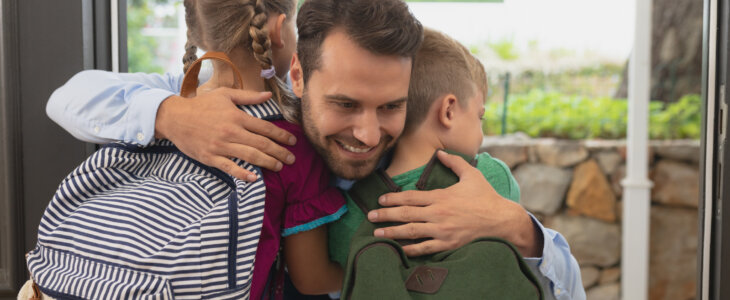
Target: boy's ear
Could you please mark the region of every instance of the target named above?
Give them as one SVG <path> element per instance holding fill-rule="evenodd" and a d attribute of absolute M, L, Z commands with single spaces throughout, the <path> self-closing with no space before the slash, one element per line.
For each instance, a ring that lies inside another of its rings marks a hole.
<path fill-rule="evenodd" d="M 270 19 L 269 22 L 274 22 L 271 25 L 269 33 L 269 37 L 271 41 L 273 47 L 280 48 L 284 47 L 284 42 L 282 34 L 283 25 L 286 20 L 286 14 L 280 14 L 274 19 Z"/>
<path fill-rule="evenodd" d="M 448 129 L 452 127 L 455 117 L 458 101 L 456 96 L 452 94 L 448 94 L 443 96 L 436 101 L 439 107 L 438 114 L 438 119 L 441 125 Z"/>
<path fill-rule="evenodd" d="M 293 54 L 289 74 L 292 85 L 292 89 L 294 93 L 297 97 L 302 98 L 303 91 L 304 85 L 303 78 L 303 74 L 300 61 L 299 61 L 297 52 Z"/>

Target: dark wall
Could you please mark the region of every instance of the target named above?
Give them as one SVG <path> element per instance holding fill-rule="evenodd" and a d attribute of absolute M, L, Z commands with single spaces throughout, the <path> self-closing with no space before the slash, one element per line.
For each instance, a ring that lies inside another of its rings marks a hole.
<path fill-rule="evenodd" d="M 93 66 L 93 61 L 88 49 L 84 49 L 83 21 L 90 16 L 90 1 L 58 1 L 22 0 L 18 6 L 19 26 L 18 61 L 21 67 L 19 71 L 21 128 L 22 137 L 23 193 L 23 210 L 25 233 L 23 245 L 26 252 L 35 246 L 35 237 L 42 212 L 61 180 L 80 162 L 85 158 L 86 145 L 74 139 L 45 115 L 45 105 L 52 92 L 77 72 Z"/>
<path fill-rule="evenodd" d="M 35 246 L 38 226 L 42 213 L 62 179 L 93 151 L 94 146 L 76 140 L 47 117 L 45 111 L 46 102 L 53 91 L 64 83 L 74 74 L 85 69 L 110 69 L 109 1 L 89 0 L 71 1 L 15 0 L 2 0 L 2 17 L 0 63 L 2 69 L 0 99 L 0 157 L 3 161 L 0 165 L 0 217 L 4 230 L 0 230 L 0 298 L 14 299 L 20 285 L 28 276 L 23 255 Z"/>

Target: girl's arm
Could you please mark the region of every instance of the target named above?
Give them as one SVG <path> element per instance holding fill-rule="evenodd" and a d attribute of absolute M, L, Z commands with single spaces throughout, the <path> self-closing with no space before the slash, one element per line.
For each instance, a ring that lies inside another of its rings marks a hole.
<path fill-rule="evenodd" d="M 287 265 L 288 272 L 293 283 L 299 292 L 303 294 L 314 295 L 324 294 L 341 290 L 344 273 L 342 268 L 336 263 L 329 260 L 327 245 L 327 226 L 320 226 L 313 229 L 288 236 L 284 238 L 284 249 L 285 261 Z"/>

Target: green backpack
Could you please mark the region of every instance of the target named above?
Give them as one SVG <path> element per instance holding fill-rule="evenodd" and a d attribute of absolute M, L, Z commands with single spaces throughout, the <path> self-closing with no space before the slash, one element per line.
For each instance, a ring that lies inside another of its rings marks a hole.
<path fill-rule="evenodd" d="M 398 225 L 394 223 L 380 223 L 376 224 L 364 220 L 352 237 L 345 274 L 342 299 L 543 299 L 543 293 L 538 281 L 514 246 L 503 239 L 492 237 L 479 238 L 457 249 L 418 257 L 407 257 L 400 246 L 421 241 L 394 240 L 374 237 L 372 233 L 377 228 Z M 380 195 L 390 192 L 397 192 L 401 190 L 383 170 L 379 170 L 368 177 L 357 182 L 349 192 L 353 200 L 366 215 L 371 210 L 380 208 L 377 200 Z M 449 187 L 459 181 L 458 177 L 435 157 L 428 164 L 416 185 L 418 190 L 429 190 Z"/>

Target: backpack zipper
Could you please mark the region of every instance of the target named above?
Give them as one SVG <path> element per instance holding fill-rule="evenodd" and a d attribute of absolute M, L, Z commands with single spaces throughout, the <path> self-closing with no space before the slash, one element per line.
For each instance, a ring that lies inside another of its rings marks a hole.
<path fill-rule="evenodd" d="M 229 289 L 234 289 L 236 286 L 236 268 L 237 246 L 238 221 L 237 202 L 237 193 L 235 187 L 228 198 L 229 226 L 228 260 L 227 264 L 228 274 L 228 285 Z"/>

